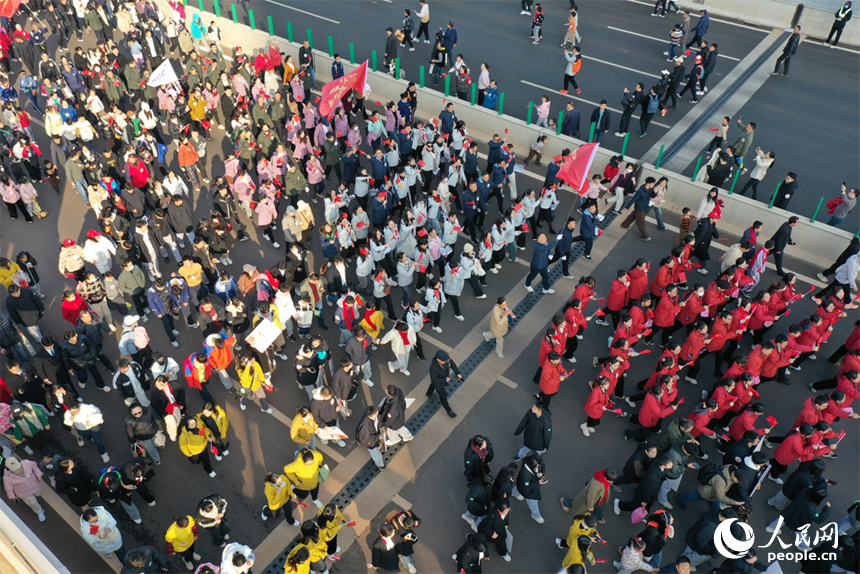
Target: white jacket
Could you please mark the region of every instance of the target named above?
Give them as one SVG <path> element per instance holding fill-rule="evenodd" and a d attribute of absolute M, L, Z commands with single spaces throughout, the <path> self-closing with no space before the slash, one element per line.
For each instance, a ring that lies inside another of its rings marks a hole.
<path fill-rule="evenodd" d="M 756 167 L 751 171 L 750 176 L 753 179 L 760 181 L 764 178 L 769 168 L 774 160 L 768 157 L 762 152 L 758 151 L 755 159 Z"/>
<path fill-rule="evenodd" d="M 385 344 L 390 343 L 393 353 L 397 356 L 407 355 L 416 344 L 417 338 L 415 331 L 411 326 L 408 326 L 407 337 L 409 345 L 404 345 L 403 340 L 397 329 L 392 329 L 380 340 L 380 344 Z"/>
<path fill-rule="evenodd" d="M 220 570 L 221 574 L 245 574 L 250 571 L 254 563 L 255 556 L 251 548 L 233 541 L 225 547 L 222 554 L 222 560 Z M 245 564 L 238 568 L 233 565 L 232 558 L 237 551 L 247 558 Z"/>
<path fill-rule="evenodd" d="M 113 265 L 113 256 L 116 251 L 116 247 L 111 241 L 106 239 L 103 236 L 97 240 L 87 239 L 83 247 L 84 257 L 86 261 L 94 265 L 101 274 L 110 271 Z"/>
<path fill-rule="evenodd" d="M 87 543 L 97 552 L 101 554 L 107 554 L 115 551 L 122 547 L 122 537 L 114 518 L 106 509 L 100 506 L 95 506 L 91 508 L 97 513 L 97 519 L 94 524 L 80 518 L 80 533 Z"/>
<path fill-rule="evenodd" d="M 74 425 L 75 428 L 81 430 L 89 430 L 104 423 L 103 415 L 99 408 L 94 405 L 85 403 L 80 403 L 80 411 L 74 417 L 69 409 L 64 412 L 64 425 L 69 426 Z"/>

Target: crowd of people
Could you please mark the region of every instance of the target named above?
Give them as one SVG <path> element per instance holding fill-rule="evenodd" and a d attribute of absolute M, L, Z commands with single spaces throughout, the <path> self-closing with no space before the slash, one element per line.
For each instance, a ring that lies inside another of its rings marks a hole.
<path fill-rule="evenodd" d="M 572 280 L 573 248 L 580 241 L 589 260 L 609 203 L 650 242 L 644 217 L 653 209 L 664 229 L 660 208 L 668 179 L 638 181 L 635 166 L 615 156 L 583 193 L 577 217 L 559 217 L 559 171 L 570 149 L 548 162 L 543 184 L 521 191 L 517 189 L 517 157 L 505 134 L 491 137 L 484 160 L 452 101 L 432 120 L 416 118 L 418 92 L 411 83 L 397 101 L 365 107 L 365 95 L 353 90 L 328 117 L 319 113 L 313 49 L 305 42 L 296 61 L 272 42 L 268 51 L 225 55 L 217 25 L 172 4 L 168 15 L 151 2 L 31 1 L 32 19 L 20 13 L 0 26 L 4 161 L 0 190 L 13 222 L 20 212 L 28 224 L 50 215 L 38 205 L 39 192 L 74 190 L 99 223 L 59 245 L 58 268 L 66 283 L 59 310 L 45 308 L 38 261 L 53 255 L 22 248 L 15 257 L 0 257 L 0 281 L 8 292 L 0 322 L 3 369 L 0 385 L 0 432 L 5 492 L 47 520 L 39 499 L 45 481 L 80 512 L 80 533 L 96 552 L 119 558 L 126 572 L 169 571 L 168 553 L 197 574 L 248 573 L 256 560 L 251 547 L 232 541 L 227 498 L 215 493 L 176 515 L 161 541 L 127 549 L 109 505 L 117 502 L 135 524 L 143 522 L 135 493 L 151 508 L 157 501 L 147 485 L 170 443 L 214 480 L 216 463 L 231 455 L 226 397 L 274 414 L 266 396 L 284 381 L 275 370 L 293 368 L 296 384 L 307 393 L 289 427 L 295 451 L 283 469 L 258 478 L 265 495 L 259 519 L 299 525 L 299 541 L 287 556 L 286 573 L 327 572 L 330 557 L 339 558 L 338 531 L 352 524 L 334 502 L 320 501 L 320 486 L 331 471 L 316 443 L 344 448 L 352 437 L 383 472 L 386 448 L 412 440 L 403 389 L 391 384 L 353 418 L 355 432 L 343 431 L 360 391 L 374 387 L 371 357 L 390 344 L 389 370 L 408 377 L 411 354 L 427 363 L 420 335 L 424 328 L 443 333 L 443 323 L 478 319 L 460 297 L 482 299 L 506 287 L 492 279 L 533 243 L 526 290 L 540 274 L 542 293 L 553 294 L 547 269 L 561 263 L 563 278 Z M 766 382 L 790 384 L 789 374 L 826 344 L 835 323 L 848 317 L 859 264 L 857 239 L 820 278 L 835 277 L 815 298 L 816 313 L 793 324 L 781 319 L 809 293 L 796 293 L 797 277 L 781 268 L 796 216 L 762 243 L 756 221 L 713 271 L 707 268 L 723 205 L 718 184 L 694 211 L 686 207 L 677 245 L 649 277 L 651 261 L 639 260 L 618 275 L 590 316 L 597 281 L 586 275 L 543 336 L 536 375 L 539 393 L 517 428 L 525 445 L 496 476 L 489 473 L 494 454 L 490 438 L 475 435 L 465 451 L 466 521 L 475 530 L 454 556 L 459 570 L 479 573 L 490 544 L 509 562 L 511 499 L 524 500 L 534 521 L 544 523 L 539 504 L 551 434 L 551 401 L 562 389 L 589 321 L 615 329 L 607 357 L 596 357 L 581 432 L 592 437 L 607 412 L 636 423 L 623 437 L 639 446 L 621 471 L 601 469 L 576 498 L 560 501 L 575 517 L 568 536 L 555 541 L 566 553 L 563 572 L 583 572 L 613 492 L 635 483 L 631 502 L 614 499 L 614 512 L 636 511 L 646 530 L 620 548 L 619 570 L 684 572 L 716 554 L 705 538 L 721 520 L 749 516 L 751 494 L 764 474 L 784 488 L 771 502 L 794 531 L 826 498 L 823 457 L 834 458 L 840 436 L 829 425 L 857 416 L 849 407 L 859 395 L 858 330 L 829 359 L 842 365 L 836 377 L 815 383 L 792 430 L 779 438 L 755 423 L 765 412 Z M 420 519 L 408 510 L 388 514 L 372 547 L 372 569 L 417 571 L 412 557 Z M 678 496 L 677 507 L 705 499 L 713 505 L 687 537 L 688 548 L 667 571 L 660 550 L 673 533 L 668 494 L 677 489 L 686 468 L 698 470 L 699 490 Z M 694 384 L 705 356 L 712 355 L 718 381 L 686 417 L 676 417 L 678 384 Z M 447 384 L 464 376 L 447 352 L 429 357 L 430 396 L 453 418 Z M 91 440 L 106 467 L 97 470 L 48 446 L 62 427 L 82 449 Z M 487 333 L 500 358 L 514 310 L 496 294 Z M 662 351 L 652 375 L 624 392 L 629 362 L 659 344 Z M 623 136 L 636 105 L 652 116 L 666 100 L 641 85 L 624 99 L 635 103 L 618 131 Z M 127 412 L 103 411 L 81 392 L 90 381 L 103 393 L 119 392 Z M 158 319 L 173 350 L 190 341 L 195 351 L 181 358 L 150 340 L 150 319 Z M 106 419 L 121 419 L 134 456 L 120 457 L 116 437 L 101 434 Z M 183 78 L 153 87 L 148 81 L 163 62 L 179 60 Z M 434 59 L 455 49 L 458 35 L 452 21 L 435 36 Z M 258 241 L 263 259 L 233 263 L 230 252 L 241 241 Z M 493 108 L 497 94 L 485 63 L 478 81 L 480 104 Z M 706 459 L 699 437 L 717 440 L 723 463 L 699 466 L 692 458 Z M 468 69 L 461 56 L 451 69 L 462 100 L 471 88 Z M 386 64 L 400 42 L 413 46 L 411 15 L 406 9 L 403 32 L 386 46 Z M 194 543 L 204 528 L 222 555 L 203 558 Z M 758 284 L 771 255 L 783 279 L 759 291 Z M 754 125 L 739 122 L 743 133 L 730 153 L 751 149 Z M 310 497 L 318 512 L 300 525 L 292 510 Z M 427 3 L 420 0 L 418 35 L 429 43 Z M 572 46 L 565 81 L 575 83 L 579 47 Z M 840 534 L 858 528 L 856 505 L 840 523 Z M 846 565 L 858 560 L 847 536 L 838 543 Z M 564 43 L 580 41 L 573 7 Z M 5 236 L 24 238 L 29 228 L 6 222 Z M 708 285 L 686 280 L 692 270 L 717 277 Z M 610 123 L 604 104 L 598 114 L 598 142 Z M 95 38 L 95 47 L 69 46 L 72 34 L 82 43 L 85 30 Z M 544 127 L 550 127 L 548 97 L 537 114 Z M 692 43 L 699 46 L 708 27 L 699 20 Z M 806 479 L 818 487 L 810 497 L 795 486 Z M 749 333 L 754 348 L 740 353 L 741 342 Z M 723 572 L 750 570 L 729 560 Z M 541 138 L 526 159 L 541 158 Z M 51 144 L 39 146 L 41 123 Z M 759 166 L 774 158 L 757 150 Z M 336 56 L 331 75 L 344 74 Z M 782 479 L 797 458 L 801 467 Z M 760 566 L 753 553 L 741 561 Z M 539 43 L 542 18 L 532 31 Z"/>

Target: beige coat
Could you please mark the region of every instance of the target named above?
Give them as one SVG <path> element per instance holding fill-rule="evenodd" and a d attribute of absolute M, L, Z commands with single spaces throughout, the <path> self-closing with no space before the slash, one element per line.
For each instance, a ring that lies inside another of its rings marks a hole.
<path fill-rule="evenodd" d="M 492 310 L 490 326 L 490 330 L 495 337 L 504 337 L 509 330 L 509 326 L 507 316 L 507 309 L 502 309 L 499 305 L 495 305 Z"/>
<path fill-rule="evenodd" d="M 572 506 L 571 511 L 574 516 L 587 512 L 594 511 L 599 504 L 604 494 L 604 485 L 596 479 L 592 478 L 586 484 L 574 500 Z M 604 504 L 609 504 L 611 497 L 611 488 Z"/>

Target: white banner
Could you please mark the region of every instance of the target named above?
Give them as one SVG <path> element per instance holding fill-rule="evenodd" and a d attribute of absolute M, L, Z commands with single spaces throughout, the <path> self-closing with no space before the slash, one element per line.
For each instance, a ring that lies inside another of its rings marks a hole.
<path fill-rule="evenodd" d="M 179 81 L 169 59 L 165 59 L 152 73 L 148 82 L 148 86 L 155 87 Z"/>

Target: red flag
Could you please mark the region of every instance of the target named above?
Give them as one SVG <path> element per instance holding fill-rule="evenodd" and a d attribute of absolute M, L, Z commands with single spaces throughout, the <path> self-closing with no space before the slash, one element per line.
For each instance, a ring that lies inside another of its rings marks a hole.
<path fill-rule="evenodd" d="M 596 155 L 599 144 L 595 143 L 589 143 L 581 146 L 566 157 L 557 175 L 558 178 L 567 183 L 580 194 L 584 194 L 587 190 L 589 186 L 588 180 L 592 163 Z"/>
<path fill-rule="evenodd" d="M 366 82 L 368 63 L 366 61 L 353 71 L 343 76 L 324 85 L 322 91 L 322 101 L 319 107 L 320 114 L 324 116 L 333 113 L 336 105 L 350 90 L 354 89 L 363 94 Z"/>
<path fill-rule="evenodd" d="M 606 313 L 601 309 L 599 309 L 593 314 L 599 317 L 602 317 L 606 315 Z"/>
<path fill-rule="evenodd" d="M 601 306 L 601 308 L 604 304 L 605 298 L 600 298 L 599 302 L 599 306 Z"/>
<path fill-rule="evenodd" d="M 770 427 L 774 427 L 776 426 L 778 421 L 777 420 L 776 418 L 772 416 L 768 416 L 767 418 L 767 422 L 772 426 Z"/>
<path fill-rule="evenodd" d="M 0 0 L 0 16 L 7 18 L 11 18 L 17 11 L 21 3 L 20 0 Z"/>
<path fill-rule="evenodd" d="M 641 351 L 639 351 L 639 355 L 643 355 L 648 354 L 652 352 L 650 349 L 645 349 Z"/>
<path fill-rule="evenodd" d="M 356 522 L 354 521 L 352 521 L 347 523 L 344 525 L 348 527 L 352 527 L 356 526 Z"/>

